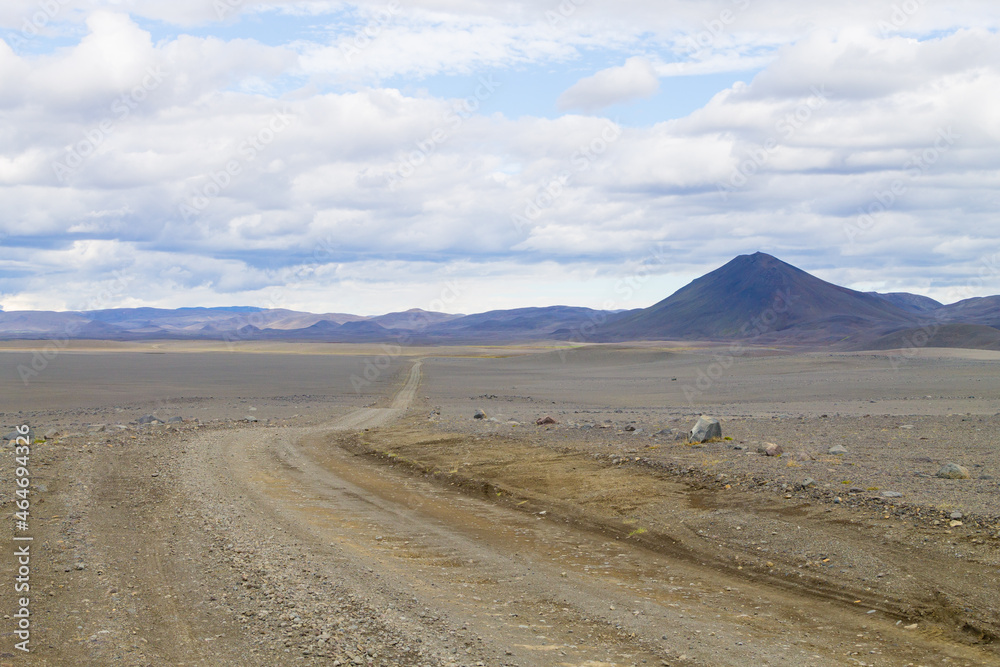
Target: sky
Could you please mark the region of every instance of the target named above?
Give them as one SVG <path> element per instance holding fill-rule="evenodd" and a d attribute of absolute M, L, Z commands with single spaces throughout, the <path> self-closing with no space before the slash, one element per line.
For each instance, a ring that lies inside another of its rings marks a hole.
<path fill-rule="evenodd" d="M 831 282 L 862 290 L 908 291 L 951 302 L 1000 292 L 1000 4 L 992 0 L 847 0 L 807 5 L 797 0 L 548 0 L 398 0 L 366 2 L 268 0 L 4 0 L 0 8 L 0 303 L 5 310 L 85 310 L 120 307 L 248 306 L 370 315 L 413 308 L 459 313 L 555 304 L 610 309 L 646 307 L 740 254 L 765 251 Z"/>

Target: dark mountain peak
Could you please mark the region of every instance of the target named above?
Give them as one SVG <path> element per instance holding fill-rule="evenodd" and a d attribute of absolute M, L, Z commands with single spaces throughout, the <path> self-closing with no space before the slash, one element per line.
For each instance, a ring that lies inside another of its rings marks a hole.
<path fill-rule="evenodd" d="M 769 254 L 759 251 L 752 254 L 738 256 L 726 264 L 705 276 L 721 276 L 737 273 L 745 273 L 751 277 L 755 275 L 774 274 L 785 274 L 800 277 L 813 277 L 806 272 Z"/>
<path fill-rule="evenodd" d="M 915 316 L 879 297 L 862 293 L 829 283 L 766 253 L 759 252 L 737 257 L 721 267 L 693 281 L 666 299 L 648 308 L 613 322 L 601 330 L 601 338 L 615 340 L 671 338 L 686 339 L 723 339 L 748 338 L 792 329 L 812 331 L 811 335 L 836 338 L 881 322 L 912 323 Z"/>

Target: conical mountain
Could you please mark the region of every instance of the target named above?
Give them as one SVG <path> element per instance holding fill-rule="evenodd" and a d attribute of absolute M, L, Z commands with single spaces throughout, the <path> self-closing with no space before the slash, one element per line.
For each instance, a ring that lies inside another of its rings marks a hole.
<path fill-rule="evenodd" d="M 737 257 L 722 267 L 695 280 L 659 303 L 609 323 L 598 332 L 601 340 L 695 339 L 746 339 L 781 332 L 799 338 L 822 340 L 839 339 L 859 331 L 886 330 L 916 323 L 916 316 L 877 296 L 834 285 L 765 253 L 757 253 Z"/>

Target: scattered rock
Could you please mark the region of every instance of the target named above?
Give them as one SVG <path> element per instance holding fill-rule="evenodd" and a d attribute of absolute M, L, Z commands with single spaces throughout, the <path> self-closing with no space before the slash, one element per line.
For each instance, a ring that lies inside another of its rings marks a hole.
<path fill-rule="evenodd" d="M 686 436 L 682 431 L 672 428 L 667 429 L 662 429 L 653 434 L 654 436 L 671 440 L 683 440 Z"/>
<path fill-rule="evenodd" d="M 780 456 L 783 452 L 783 450 L 779 444 L 766 442 L 759 446 L 757 451 L 766 456 L 773 457 Z"/>
<path fill-rule="evenodd" d="M 137 424 L 157 424 L 164 423 L 163 421 L 153 415 L 149 414 L 145 415 L 137 420 Z"/>
<path fill-rule="evenodd" d="M 813 488 L 817 486 L 817 482 L 811 478 L 806 478 L 802 483 L 802 488 Z"/>
<path fill-rule="evenodd" d="M 60 431 L 54 428 L 46 431 L 42 438 L 49 440 L 56 438 L 60 435 Z"/>
<path fill-rule="evenodd" d="M 722 432 L 720 423 L 717 419 L 704 415 L 699 418 L 694 426 L 689 433 L 688 437 L 688 441 L 694 443 L 703 443 L 713 439 L 717 439 L 722 437 Z"/>
<path fill-rule="evenodd" d="M 903 496 L 902 492 L 890 491 L 882 491 L 881 496 L 884 498 L 899 498 Z"/>
<path fill-rule="evenodd" d="M 628 425 L 624 427 L 624 431 L 628 432 L 632 432 L 636 430 L 636 427 L 632 425 Z"/>
<path fill-rule="evenodd" d="M 833 455 L 844 455 L 848 453 L 847 448 L 842 445 L 834 445 L 828 449 L 828 454 Z"/>
<path fill-rule="evenodd" d="M 486 419 L 487 419 L 487 416 L 485 412 L 480 409 L 477 409 L 473 415 L 473 419 L 481 420 Z"/>
<path fill-rule="evenodd" d="M 944 464 L 937 472 L 935 476 L 939 478 L 950 479 L 968 479 L 971 477 L 968 469 L 960 465 L 950 462 Z"/>
<path fill-rule="evenodd" d="M 547 415 L 538 419 L 537 419 L 535 423 L 540 426 L 543 425 L 558 424 L 558 421 L 552 417 Z"/>
<path fill-rule="evenodd" d="M 950 519 L 957 520 L 959 520 L 963 518 L 963 516 L 962 512 L 958 511 L 953 511 L 950 515 Z"/>
<path fill-rule="evenodd" d="M 178 416 L 175 416 L 168 419 L 166 423 L 181 423 L 184 421 L 182 417 Z"/>
<path fill-rule="evenodd" d="M 804 462 L 808 461 L 815 460 L 815 456 L 808 452 L 800 451 L 795 454 L 795 459 L 798 461 Z"/>

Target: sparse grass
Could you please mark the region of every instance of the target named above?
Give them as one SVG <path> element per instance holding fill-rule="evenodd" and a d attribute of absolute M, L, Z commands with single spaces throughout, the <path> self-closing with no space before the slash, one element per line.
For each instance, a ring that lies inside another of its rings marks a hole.
<path fill-rule="evenodd" d="M 641 527 L 634 530 L 627 535 L 628 538 L 645 533 L 648 531 L 644 528 L 642 528 Z"/>

